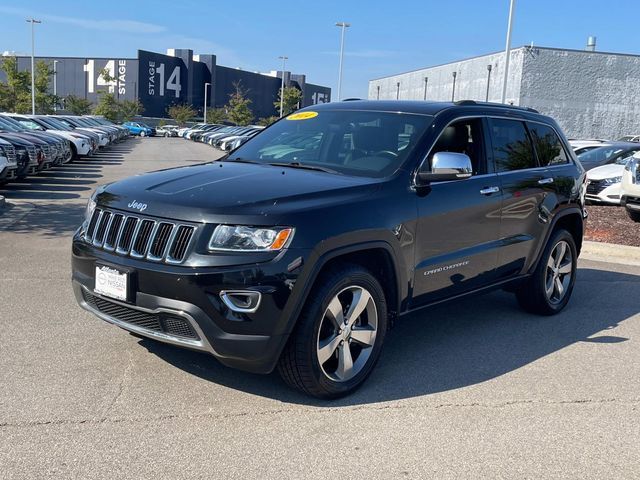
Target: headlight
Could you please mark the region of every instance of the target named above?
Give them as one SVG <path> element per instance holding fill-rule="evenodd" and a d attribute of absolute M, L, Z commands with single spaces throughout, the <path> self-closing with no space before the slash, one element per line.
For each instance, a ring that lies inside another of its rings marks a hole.
<path fill-rule="evenodd" d="M 621 183 L 622 179 L 622 175 L 618 177 L 608 178 L 603 180 L 603 183 L 607 185 L 613 185 L 619 183 Z"/>
<path fill-rule="evenodd" d="M 242 251 L 278 251 L 287 246 L 293 237 L 294 229 L 287 227 L 258 227 L 238 226 L 220 225 L 216 227 L 209 243 L 209 250 Z"/>
<path fill-rule="evenodd" d="M 89 199 L 85 210 L 85 220 L 87 223 L 90 222 L 92 216 L 96 207 L 96 203 L 95 199 L 96 199 L 98 192 L 98 190 L 95 190 Z"/>

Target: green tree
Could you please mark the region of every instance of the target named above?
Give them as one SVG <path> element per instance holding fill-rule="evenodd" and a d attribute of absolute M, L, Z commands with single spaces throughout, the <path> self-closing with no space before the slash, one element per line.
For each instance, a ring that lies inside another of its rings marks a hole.
<path fill-rule="evenodd" d="M 54 73 L 52 68 L 50 68 L 48 64 L 41 60 L 38 60 L 35 65 L 35 76 L 34 80 L 35 94 L 35 103 L 37 112 L 43 114 L 49 114 L 54 112 L 54 106 L 58 103 L 59 98 L 49 92 L 49 86 Z"/>
<path fill-rule="evenodd" d="M 89 114 L 91 111 L 92 104 L 89 100 L 73 95 L 68 95 L 65 99 L 64 106 L 65 104 L 65 109 L 75 115 L 82 115 Z"/>
<path fill-rule="evenodd" d="M 283 89 L 279 89 L 278 94 L 277 101 L 273 103 L 278 113 L 280 110 L 280 104 L 281 96 L 283 99 L 283 117 L 288 115 L 299 108 L 300 103 L 302 100 L 302 92 L 298 88 L 292 87 L 285 87 L 283 93 Z"/>
<path fill-rule="evenodd" d="M 223 108 L 207 108 L 207 122 L 217 124 L 221 123 L 227 120 L 227 111 Z"/>
<path fill-rule="evenodd" d="M 137 99 L 133 100 L 124 100 L 119 103 L 119 116 L 122 121 L 129 121 L 140 114 L 144 109 L 142 103 Z"/>
<path fill-rule="evenodd" d="M 167 112 L 170 118 L 171 118 L 177 123 L 182 126 L 189 120 L 195 116 L 197 112 L 195 110 L 191 105 L 185 104 L 178 104 L 170 106 Z"/>
<path fill-rule="evenodd" d="M 117 122 L 119 118 L 120 114 L 120 105 L 113 94 L 104 92 L 99 93 L 99 99 L 93 113 L 104 117 L 108 120 L 113 122 Z"/>
<path fill-rule="evenodd" d="M 3 110 L 21 113 L 29 113 L 31 110 L 31 89 L 30 87 L 31 77 L 28 71 L 18 71 L 17 62 L 16 57 L 7 57 L 2 60 L 1 70 L 5 73 L 7 80 L 0 90 L 0 105 Z"/>
<path fill-rule="evenodd" d="M 244 126 L 250 124 L 254 116 L 250 108 L 251 101 L 246 97 L 247 91 L 243 89 L 240 81 L 233 83 L 236 92 L 231 94 L 227 107 L 228 120 L 237 125 Z"/>
<path fill-rule="evenodd" d="M 270 117 L 266 117 L 260 118 L 257 122 L 257 124 L 265 127 L 270 125 L 279 119 L 277 116 L 268 116 Z"/>

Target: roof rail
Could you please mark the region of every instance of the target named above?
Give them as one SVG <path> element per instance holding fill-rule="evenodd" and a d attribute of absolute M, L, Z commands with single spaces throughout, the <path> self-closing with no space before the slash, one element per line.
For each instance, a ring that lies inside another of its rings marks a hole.
<path fill-rule="evenodd" d="M 355 98 L 347 98 L 340 101 L 346 102 L 349 101 L 358 101 L 362 100 L 361 98 L 357 98 L 353 97 Z"/>
<path fill-rule="evenodd" d="M 473 105 L 482 105 L 498 107 L 516 109 L 528 111 L 534 113 L 539 113 L 539 111 L 530 107 L 510 105 L 511 104 L 506 104 L 491 102 L 480 102 L 473 100 L 460 100 L 453 103 L 458 106 Z"/>

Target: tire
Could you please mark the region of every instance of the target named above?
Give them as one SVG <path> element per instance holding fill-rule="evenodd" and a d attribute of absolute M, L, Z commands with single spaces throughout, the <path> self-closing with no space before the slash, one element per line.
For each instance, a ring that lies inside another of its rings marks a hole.
<path fill-rule="evenodd" d="M 626 210 L 627 214 L 632 221 L 636 222 L 640 222 L 640 212 L 631 210 L 632 209 L 626 208 Z"/>
<path fill-rule="evenodd" d="M 575 282 L 577 267 L 577 251 L 574 239 L 568 231 L 561 229 L 553 233 L 543 252 L 538 265 L 532 276 L 520 286 L 516 293 L 517 298 L 521 307 L 529 312 L 541 315 L 553 315 L 562 311 L 570 299 Z"/>
<path fill-rule="evenodd" d="M 170 134 L 169 133 L 165 133 L 164 136 L 166 138 L 170 137 Z"/>
<path fill-rule="evenodd" d="M 145 131 L 141 131 L 139 135 L 141 136 L 139 137 L 144 137 L 146 136 L 146 132 Z"/>
<path fill-rule="evenodd" d="M 381 285 L 369 271 L 357 265 L 344 265 L 326 272 L 318 279 L 304 307 L 295 330 L 292 334 L 279 360 L 278 371 L 285 382 L 290 386 L 314 397 L 326 399 L 339 398 L 352 392 L 362 385 L 373 369 L 379 357 L 385 337 L 388 325 L 386 300 Z M 361 299 L 356 308 L 357 317 L 349 314 L 354 297 Z M 348 369 L 349 357 L 352 361 L 352 368 Z"/>

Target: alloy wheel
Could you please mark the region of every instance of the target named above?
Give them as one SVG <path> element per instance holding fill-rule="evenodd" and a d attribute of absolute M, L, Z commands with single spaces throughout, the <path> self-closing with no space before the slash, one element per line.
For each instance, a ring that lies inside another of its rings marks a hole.
<path fill-rule="evenodd" d="M 573 258 L 571 249 L 567 241 L 561 240 L 554 247 L 548 260 L 545 278 L 545 293 L 550 303 L 555 304 L 561 303 L 567 293 L 571 281 L 573 270 Z"/>
<path fill-rule="evenodd" d="M 363 370 L 372 352 L 376 338 L 378 323 L 378 316 L 375 302 L 370 292 L 360 286 L 349 286 L 341 291 L 332 298 L 323 316 L 318 333 L 316 353 L 321 368 L 324 374 L 330 379 L 337 382 L 344 382 L 350 380 Z"/>

